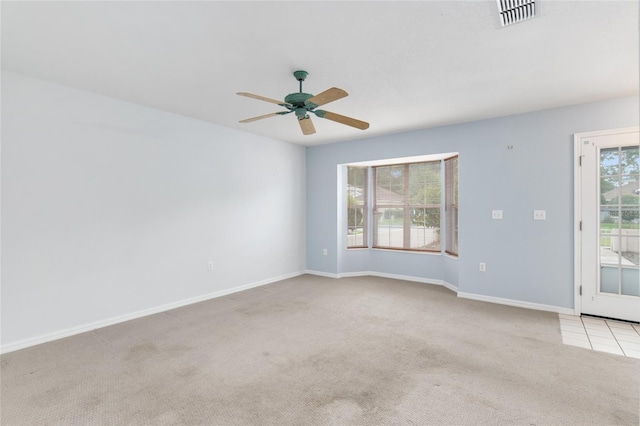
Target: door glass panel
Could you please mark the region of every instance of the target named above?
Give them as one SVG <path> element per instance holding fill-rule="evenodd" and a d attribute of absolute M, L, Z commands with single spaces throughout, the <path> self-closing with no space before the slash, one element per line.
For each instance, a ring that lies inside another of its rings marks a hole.
<path fill-rule="evenodd" d="M 600 192 L 599 196 L 600 208 L 600 232 L 599 237 L 601 273 L 599 290 L 604 293 L 640 296 L 639 257 L 640 227 L 640 192 L 638 188 L 640 180 L 639 175 L 640 167 L 638 146 L 600 149 L 600 165 L 599 170 Z"/>
<path fill-rule="evenodd" d="M 619 182 L 619 178 L 616 174 L 616 176 L 605 176 L 601 177 L 600 182 L 600 201 L 601 205 L 614 204 L 620 194 Z"/>
<path fill-rule="evenodd" d="M 600 247 L 601 263 L 618 265 L 619 261 L 619 254 L 612 250 L 613 243 L 613 239 L 617 238 L 617 233 L 619 226 L 619 221 L 618 208 L 614 207 L 602 206 L 600 212 Z"/>
<path fill-rule="evenodd" d="M 640 274 L 638 268 L 622 268 L 622 294 L 625 295 L 640 296 Z"/>
<path fill-rule="evenodd" d="M 618 267 L 601 267 L 601 274 L 600 291 L 604 293 L 610 293 L 619 294 L 619 282 L 620 278 L 619 269 Z"/>

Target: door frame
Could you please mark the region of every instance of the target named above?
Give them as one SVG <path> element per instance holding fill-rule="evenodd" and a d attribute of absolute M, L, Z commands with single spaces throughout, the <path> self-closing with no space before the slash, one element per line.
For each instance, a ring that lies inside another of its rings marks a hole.
<path fill-rule="evenodd" d="M 638 132 L 640 127 L 629 127 L 598 131 L 584 132 L 574 134 L 574 161 L 573 165 L 574 169 L 574 314 L 580 316 L 582 312 L 581 286 L 582 282 L 582 232 L 581 228 L 582 212 L 582 179 L 581 166 L 582 140 L 599 136 L 603 136 L 627 133 Z"/>

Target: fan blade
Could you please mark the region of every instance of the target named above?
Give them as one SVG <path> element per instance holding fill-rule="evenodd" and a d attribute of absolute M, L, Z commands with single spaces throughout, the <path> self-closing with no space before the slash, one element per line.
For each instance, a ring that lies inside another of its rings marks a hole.
<path fill-rule="evenodd" d="M 369 123 L 335 113 L 321 110 L 316 110 L 318 111 L 313 111 L 318 117 L 323 118 L 343 124 L 363 130 L 369 129 Z"/>
<path fill-rule="evenodd" d="M 263 119 L 278 115 L 283 115 L 283 114 L 279 112 L 274 112 L 276 113 L 272 113 L 259 116 L 251 118 L 245 119 L 238 122 L 242 123 L 247 123 Z"/>
<path fill-rule="evenodd" d="M 316 131 L 312 121 L 310 117 L 308 116 L 303 119 L 298 119 L 302 133 L 305 135 L 310 135 L 315 133 Z"/>
<path fill-rule="evenodd" d="M 273 99 L 245 92 L 238 92 L 237 95 L 243 96 L 268 102 L 283 106 L 291 106 L 291 104 L 286 103 L 286 102 Z"/>
<path fill-rule="evenodd" d="M 333 87 L 323 92 L 308 99 L 304 104 L 311 103 L 320 106 L 328 103 L 348 96 L 347 92 L 341 89 Z"/>

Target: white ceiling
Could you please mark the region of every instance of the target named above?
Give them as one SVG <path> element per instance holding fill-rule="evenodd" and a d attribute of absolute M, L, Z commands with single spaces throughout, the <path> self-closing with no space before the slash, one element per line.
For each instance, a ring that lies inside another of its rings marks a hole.
<path fill-rule="evenodd" d="M 243 2 L 90 2 L 5 2 L 1 3 L 2 68 L 104 95 L 294 143 L 312 145 L 468 121 L 628 95 L 639 94 L 639 62 L 638 1 L 563 1 L 540 0 L 538 18 L 501 29 L 495 1 L 329 2 L 325 1 Z M 335 85 L 351 95 L 322 108 L 372 123 L 365 132 L 314 117 L 317 134 L 303 137 L 292 113 L 241 125 L 238 120 L 281 110 L 279 106 L 235 95 L 239 90 L 279 99 L 299 88 L 291 73 L 298 68 L 310 72 L 303 89 L 313 95 Z"/>

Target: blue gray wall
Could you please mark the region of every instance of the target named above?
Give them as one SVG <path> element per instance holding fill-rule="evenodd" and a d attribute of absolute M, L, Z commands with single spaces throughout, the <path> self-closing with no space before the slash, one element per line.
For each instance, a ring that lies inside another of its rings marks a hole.
<path fill-rule="evenodd" d="M 445 281 L 458 287 L 460 292 L 567 308 L 573 307 L 573 133 L 635 126 L 639 124 L 639 97 L 617 99 L 455 125 L 307 148 L 307 270 L 336 275 L 366 271 Z M 445 256 L 375 250 L 345 250 L 338 228 L 338 165 L 347 163 L 459 151 L 460 196 L 459 239 L 460 255 L 458 261 Z M 547 210 L 547 221 L 533 221 L 533 210 Z M 492 209 L 503 209 L 503 220 L 491 220 Z M 487 270 L 483 273 L 477 269 L 480 262 L 486 262 Z M 328 248 L 328 255 L 323 255 L 323 248 Z"/>

